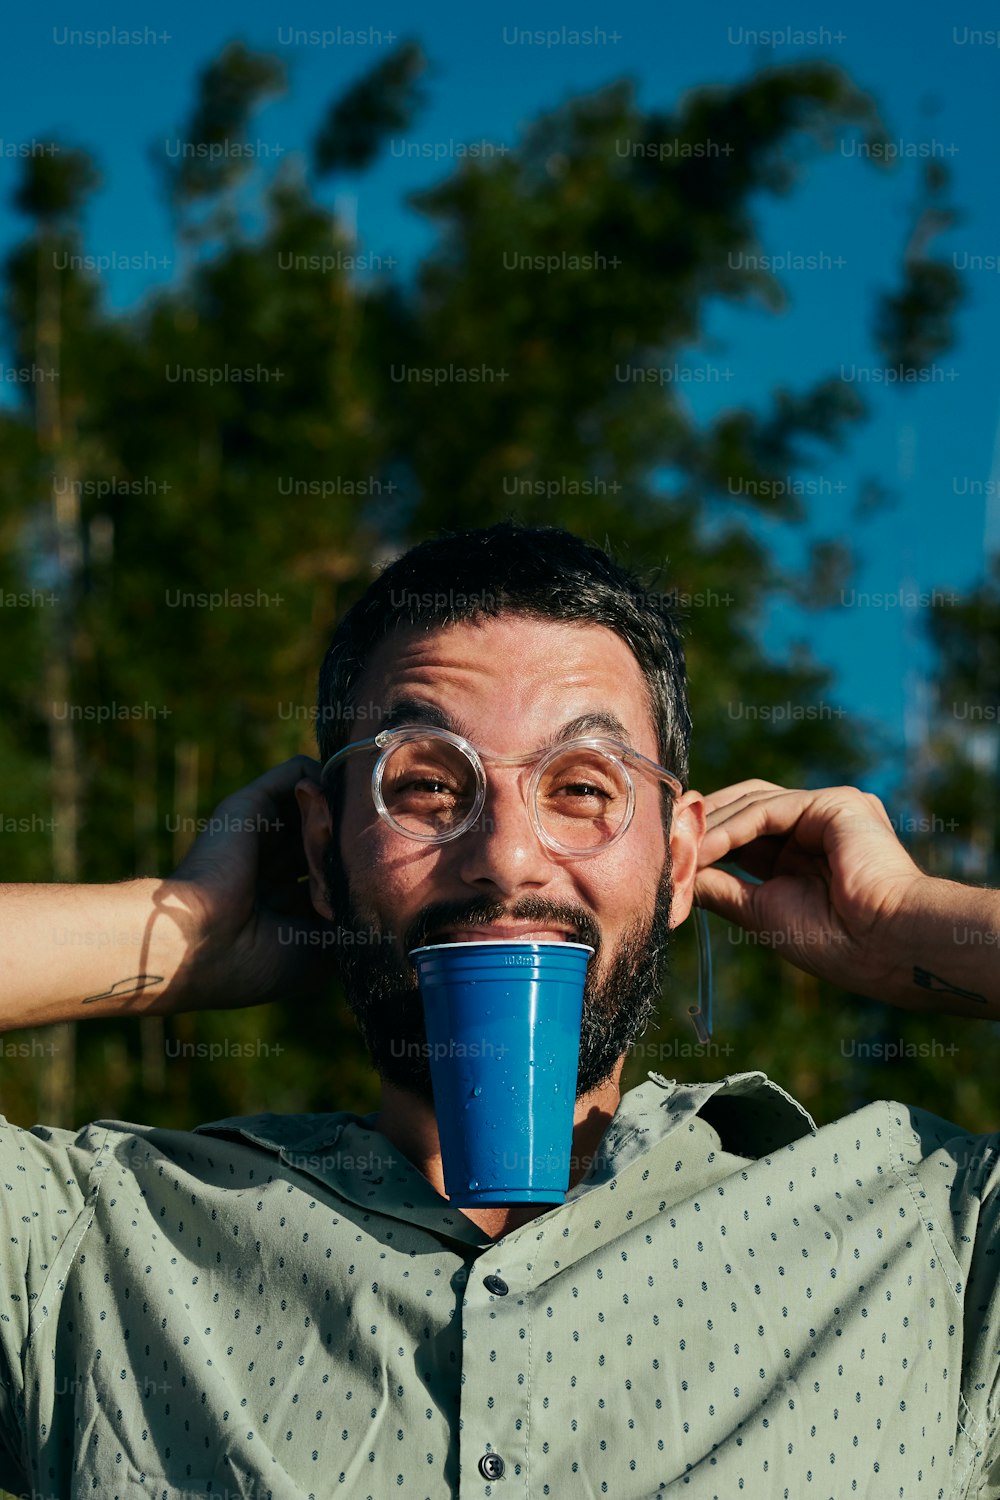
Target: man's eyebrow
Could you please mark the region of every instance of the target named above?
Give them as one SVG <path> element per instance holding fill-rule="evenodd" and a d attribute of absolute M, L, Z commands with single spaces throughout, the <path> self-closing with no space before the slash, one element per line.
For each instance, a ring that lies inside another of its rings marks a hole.
<path fill-rule="evenodd" d="M 429 701 L 412 698 L 401 698 L 385 710 L 380 719 L 380 728 L 384 730 L 412 724 L 428 726 L 448 730 L 469 740 L 468 729 L 459 718 L 454 718 L 438 705 Z"/>
<path fill-rule="evenodd" d="M 609 736 L 632 748 L 629 734 L 618 716 L 608 711 L 597 710 L 581 715 L 565 724 L 551 739 L 549 743 L 556 743 L 572 739 L 591 736 Z"/>
<path fill-rule="evenodd" d="M 437 704 L 422 699 L 404 698 L 396 701 L 383 714 L 380 723 L 381 729 L 391 729 L 410 724 L 423 725 L 448 730 L 474 743 L 474 737 L 462 719 L 451 715 Z M 578 716 L 564 724 L 541 745 L 540 749 L 573 739 L 591 736 L 609 736 L 631 747 L 631 738 L 621 720 L 613 713 L 603 710 L 595 710 Z"/>

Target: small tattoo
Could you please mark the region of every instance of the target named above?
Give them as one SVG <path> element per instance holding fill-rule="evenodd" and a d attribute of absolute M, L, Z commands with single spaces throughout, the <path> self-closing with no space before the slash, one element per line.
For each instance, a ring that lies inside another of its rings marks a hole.
<path fill-rule="evenodd" d="M 92 1003 L 101 999 L 122 997 L 137 993 L 151 985 L 163 982 L 163 976 L 149 975 L 139 975 L 117 981 L 107 990 L 83 999 L 82 1004 Z"/>
<path fill-rule="evenodd" d="M 985 996 L 959 987 L 942 978 L 931 973 L 925 969 L 915 966 L 913 973 L 914 984 L 926 989 L 950 994 L 985 1004 L 989 1003 Z"/>

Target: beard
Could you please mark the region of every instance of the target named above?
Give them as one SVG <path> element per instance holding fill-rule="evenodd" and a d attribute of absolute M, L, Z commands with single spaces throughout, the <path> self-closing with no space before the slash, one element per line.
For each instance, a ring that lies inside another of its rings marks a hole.
<path fill-rule="evenodd" d="M 600 931 L 592 916 L 582 907 L 556 904 L 530 895 L 507 907 L 484 898 L 431 904 L 421 911 L 403 935 L 403 955 L 427 942 L 428 936 L 445 927 L 474 927 L 514 920 L 571 927 L 577 941 L 594 947 L 584 988 L 576 1098 L 581 1098 L 611 1078 L 621 1057 L 646 1029 L 656 1013 L 667 972 L 672 882 L 668 853 L 650 917 L 633 922 L 604 961 Z M 332 838 L 322 865 L 329 903 L 338 926 L 351 936 L 334 945 L 336 965 L 370 1060 L 381 1078 L 433 1106 L 433 1090 L 422 1002 L 414 968 L 398 953 L 394 934 L 383 931 L 372 912 L 362 912 L 354 901 L 336 843 Z"/>

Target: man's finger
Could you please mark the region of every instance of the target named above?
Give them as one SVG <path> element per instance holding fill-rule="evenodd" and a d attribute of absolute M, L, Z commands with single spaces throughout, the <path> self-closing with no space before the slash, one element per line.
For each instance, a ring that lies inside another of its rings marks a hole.
<path fill-rule="evenodd" d="M 733 811 L 719 810 L 711 821 L 701 844 L 701 856 L 705 864 L 714 864 L 735 850 L 740 849 L 765 836 L 782 837 L 794 829 L 804 811 L 816 794 L 808 791 L 780 792 L 770 795 L 760 796 L 745 804 L 740 799 Z"/>
<path fill-rule="evenodd" d="M 213 809 L 195 843 L 199 853 L 209 853 L 219 846 L 231 849 L 234 837 L 255 842 L 266 837 L 281 837 L 291 827 L 298 830 L 300 826 L 293 788 L 306 776 L 310 777 L 317 763 L 307 756 L 300 755 L 270 769 L 258 778 L 228 795 Z"/>
<path fill-rule="evenodd" d="M 711 793 L 704 794 L 706 813 L 717 812 L 757 793 L 766 792 L 784 792 L 790 789 L 761 779 L 755 778 L 726 786 Z"/>
<path fill-rule="evenodd" d="M 761 888 L 719 869 L 707 869 L 699 872 L 695 881 L 694 899 L 696 904 L 734 924 L 752 931 L 755 926 L 754 907 L 756 892 Z"/>

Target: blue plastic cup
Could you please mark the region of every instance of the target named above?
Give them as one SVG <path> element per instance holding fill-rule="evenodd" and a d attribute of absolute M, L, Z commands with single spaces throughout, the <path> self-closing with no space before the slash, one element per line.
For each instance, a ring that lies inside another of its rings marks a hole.
<path fill-rule="evenodd" d="M 563 1203 L 569 1184 L 584 985 L 593 948 L 578 943 L 493 941 L 432 944 L 411 951 L 423 1002 L 429 1062 L 441 1148 L 445 1191 L 457 1207 L 533 1202 Z"/>

